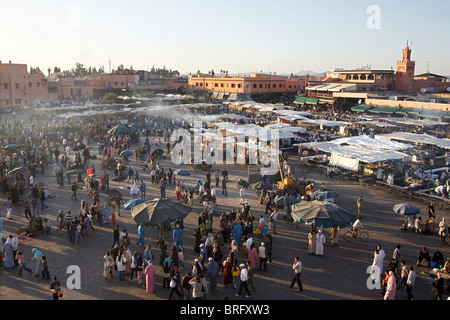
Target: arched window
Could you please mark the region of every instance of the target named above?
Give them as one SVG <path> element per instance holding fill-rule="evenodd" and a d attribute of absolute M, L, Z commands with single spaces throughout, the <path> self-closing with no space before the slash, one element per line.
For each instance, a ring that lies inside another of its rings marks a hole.
<path fill-rule="evenodd" d="M 359 76 L 356 74 L 354 75 L 353 76 L 353 80 L 359 80 Z"/>
<path fill-rule="evenodd" d="M 366 74 L 365 76 L 364 74 L 360 76 L 360 80 L 366 80 Z"/>
<path fill-rule="evenodd" d="M 367 79 L 370 80 L 374 80 L 374 75 L 373 74 L 369 74 Z"/>
<path fill-rule="evenodd" d="M 346 77 L 346 80 L 351 80 L 352 78 L 352 77 L 349 73 Z"/>

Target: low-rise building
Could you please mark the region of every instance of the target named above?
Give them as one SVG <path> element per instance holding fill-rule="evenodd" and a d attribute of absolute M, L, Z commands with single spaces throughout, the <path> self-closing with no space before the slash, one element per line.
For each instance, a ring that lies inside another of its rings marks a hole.
<path fill-rule="evenodd" d="M 52 99 L 53 94 L 49 93 L 48 88 L 48 82 L 46 77 L 41 73 L 30 74 L 27 69 L 27 65 L 25 64 L 8 63 L 2 63 L 0 60 L 0 108 L 4 109 L 29 105 L 33 105 L 36 100 L 48 100 Z"/>

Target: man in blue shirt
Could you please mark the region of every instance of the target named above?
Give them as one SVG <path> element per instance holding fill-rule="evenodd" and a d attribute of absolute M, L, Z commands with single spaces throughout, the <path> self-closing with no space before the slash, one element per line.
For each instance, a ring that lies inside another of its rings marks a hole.
<path fill-rule="evenodd" d="M 177 224 L 173 232 L 173 238 L 175 242 L 175 246 L 178 250 L 179 248 L 183 249 L 182 238 L 182 231 L 179 225 Z"/>
<path fill-rule="evenodd" d="M 141 180 L 140 187 L 139 187 L 141 195 L 141 199 L 145 199 L 146 184 L 142 181 L 144 180 Z"/>

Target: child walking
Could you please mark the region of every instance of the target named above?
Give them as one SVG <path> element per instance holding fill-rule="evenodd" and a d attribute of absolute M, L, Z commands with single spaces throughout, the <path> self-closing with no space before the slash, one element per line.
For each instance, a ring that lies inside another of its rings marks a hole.
<path fill-rule="evenodd" d="M 32 270 L 26 267 L 25 261 L 25 257 L 22 252 L 23 251 L 19 251 L 21 250 L 17 251 L 16 257 L 15 257 L 18 262 L 20 266 L 19 273 L 17 274 L 22 275 L 22 270 L 24 269 L 30 273 L 31 276 Z"/>

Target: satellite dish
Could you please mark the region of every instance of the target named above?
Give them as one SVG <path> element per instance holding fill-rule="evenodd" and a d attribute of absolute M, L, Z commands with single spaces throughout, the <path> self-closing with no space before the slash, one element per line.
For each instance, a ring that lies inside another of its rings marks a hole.
<path fill-rule="evenodd" d="M 431 87 L 429 88 L 428 89 L 429 92 L 433 92 L 434 90 L 435 89 Z"/>
<path fill-rule="evenodd" d="M 447 91 L 450 92 L 450 87 L 449 88 L 448 86 Z"/>
<path fill-rule="evenodd" d="M 391 96 L 390 98 L 389 96 L 389 100 L 393 101 L 397 101 L 399 99 L 395 96 Z"/>
<path fill-rule="evenodd" d="M 426 88 L 422 88 L 420 91 L 422 92 L 420 93 L 426 93 L 427 91 L 427 89 Z"/>

